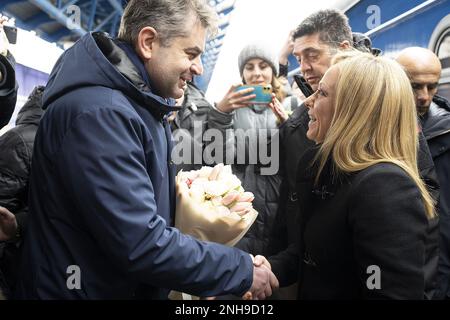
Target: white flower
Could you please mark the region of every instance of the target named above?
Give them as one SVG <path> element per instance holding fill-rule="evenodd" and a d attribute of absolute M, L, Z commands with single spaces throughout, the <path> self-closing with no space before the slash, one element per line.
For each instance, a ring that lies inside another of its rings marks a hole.
<path fill-rule="evenodd" d="M 203 205 L 206 209 L 211 210 L 219 214 L 232 214 L 244 218 L 246 214 L 253 210 L 252 203 L 254 196 L 252 192 L 245 192 L 241 185 L 241 182 L 232 172 L 231 166 L 227 165 L 219 164 L 214 167 L 203 166 L 200 170 L 179 173 L 180 180 L 188 185 L 190 197 L 196 202 Z"/>

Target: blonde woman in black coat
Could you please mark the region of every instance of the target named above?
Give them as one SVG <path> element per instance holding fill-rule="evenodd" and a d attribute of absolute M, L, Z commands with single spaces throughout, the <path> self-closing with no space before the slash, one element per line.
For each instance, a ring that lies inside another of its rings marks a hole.
<path fill-rule="evenodd" d="M 367 54 L 356 54 L 330 68 L 324 76 L 317 91 L 307 101 L 310 119 L 307 137 L 316 142 L 317 156 L 309 155 L 311 167 L 298 169 L 298 192 L 301 210 L 299 221 L 300 241 L 283 252 L 266 260 L 283 286 L 299 281 L 298 299 L 423 299 L 426 285 L 425 262 L 431 242 L 427 233 L 428 220 L 435 217 L 433 201 L 419 176 L 417 165 L 417 118 L 412 90 L 406 75 L 397 62 Z"/>

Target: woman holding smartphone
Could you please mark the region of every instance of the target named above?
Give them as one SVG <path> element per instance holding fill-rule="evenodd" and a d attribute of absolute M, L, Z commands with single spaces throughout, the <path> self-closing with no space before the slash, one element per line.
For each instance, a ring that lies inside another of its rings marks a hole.
<path fill-rule="evenodd" d="M 255 197 L 253 203 L 254 207 L 259 213 L 257 219 L 246 235 L 236 246 L 252 254 L 264 254 L 269 240 L 270 228 L 273 223 L 277 209 L 281 179 L 278 173 L 279 157 L 278 135 L 276 134 L 277 124 L 277 118 L 267 104 L 254 104 L 251 100 L 255 99 L 254 88 L 249 88 L 242 90 L 237 90 L 239 86 L 245 85 L 254 86 L 263 86 L 272 85 L 272 104 L 280 105 L 285 96 L 280 83 L 277 79 L 279 69 L 278 60 L 275 54 L 263 44 L 252 44 L 243 48 L 238 57 L 238 64 L 243 83 L 232 85 L 221 101 L 215 104 L 215 108 L 210 111 L 208 123 L 209 128 L 219 129 L 223 135 L 224 149 L 223 160 L 215 159 L 215 162 L 223 162 L 227 164 L 233 164 L 233 171 L 241 181 L 245 190 L 253 193 Z"/>

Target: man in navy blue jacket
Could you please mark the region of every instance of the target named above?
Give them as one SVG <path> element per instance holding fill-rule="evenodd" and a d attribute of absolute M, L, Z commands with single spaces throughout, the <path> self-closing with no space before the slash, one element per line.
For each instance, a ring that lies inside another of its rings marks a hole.
<path fill-rule="evenodd" d="M 201 242 L 172 228 L 175 209 L 174 167 L 170 159 L 172 135 L 166 119 L 169 112 L 175 110 L 173 98 L 181 97 L 188 81 L 202 72 L 200 56 L 204 48 L 207 32 L 214 28 L 215 14 L 202 0 L 130 0 L 123 16 L 118 40 L 113 40 L 103 33 L 89 33 L 63 54 L 52 71 L 44 95 L 44 105 L 47 109 L 36 136 L 31 173 L 29 204 L 30 215 L 16 297 L 26 299 L 101 299 L 166 298 L 170 288 L 200 296 L 211 296 L 228 293 L 242 295 L 249 290 L 258 299 L 269 295 L 278 282 L 269 269 L 253 266 L 251 256 L 243 251 L 213 243 Z"/>

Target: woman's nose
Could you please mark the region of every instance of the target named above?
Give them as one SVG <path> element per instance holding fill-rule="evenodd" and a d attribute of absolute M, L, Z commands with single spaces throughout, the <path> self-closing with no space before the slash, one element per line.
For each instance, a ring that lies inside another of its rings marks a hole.
<path fill-rule="evenodd" d="M 315 92 L 307 98 L 306 99 L 304 102 L 306 107 L 311 108 L 314 106 L 315 96 L 316 98 L 316 92 L 318 91 Z"/>

